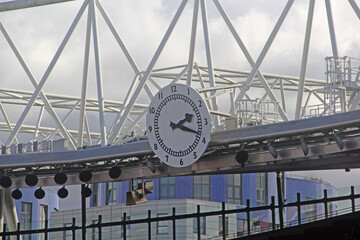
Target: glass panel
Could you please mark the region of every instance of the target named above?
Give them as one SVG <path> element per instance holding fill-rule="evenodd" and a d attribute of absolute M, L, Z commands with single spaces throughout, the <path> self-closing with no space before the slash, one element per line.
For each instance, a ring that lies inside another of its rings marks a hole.
<path fill-rule="evenodd" d="M 201 176 L 194 176 L 194 184 L 201 184 Z"/>
<path fill-rule="evenodd" d="M 201 176 L 202 182 L 202 184 L 209 184 L 210 182 L 210 176 L 208 175 L 203 175 L 205 176 Z"/>
<path fill-rule="evenodd" d="M 169 188 L 169 197 L 175 197 L 175 186 L 174 185 L 170 185 Z"/>
<path fill-rule="evenodd" d="M 241 205 L 241 200 L 234 200 L 233 203 L 239 205 Z"/>
<path fill-rule="evenodd" d="M 166 197 L 167 195 L 167 186 L 165 185 L 166 186 L 161 186 L 161 197 Z"/>
<path fill-rule="evenodd" d="M 228 174 L 227 177 L 227 181 L 228 185 L 234 185 L 234 175 L 232 174 Z"/>
<path fill-rule="evenodd" d="M 175 182 L 176 178 L 174 177 L 169 177 L 168 180 L 169 184 L 175 184 Z"/>
<path fill-rule="evenodd" d="M 201 196 L 201 185 L 197 184 L 195 185 L 194 186 L 194 198 L 200 198 Z"/>
<path fill-rule="evenodd" d="M 210 185 L 203 185 L 202 190 L 202 198 L 204 198 L 208 199 L 210 195 L 209 186 Z"/>
<path fill-rule="evenodd" d="M 237 186 L 241 186 L 241 175 L 239 174 L 234 174 L 234 185 Z"/>
<path fill-rule="evenodd" d="M 234 189 L 235 191 L 234 192 L 234 196 L 235 194 L 234 198 L 239 199 L 240 199 L 241 195 L 240 194 L 240 188 L 239 187 L 235 187 Z"/>
<path fill-rule="evenodd" d="M 227 190 L 228 194 L 227 193 L 228 198 L 233 198 L 233 188 L 231 187 L 226 188 L 229 190 Z"/>
<path fill-rule="evenodd" d="M 160 180 L 161 184 L 167 184 L 168 182 L 168 178 L 167 177 L 165 178 L 161 178 Z"/>

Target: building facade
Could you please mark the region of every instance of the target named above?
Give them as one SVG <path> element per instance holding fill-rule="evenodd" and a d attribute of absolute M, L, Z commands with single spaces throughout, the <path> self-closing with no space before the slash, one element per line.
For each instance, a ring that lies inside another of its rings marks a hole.
<path fill-rule="evenodd" d="M 42 229 L 45 227 L 46 221 L 50 222 L 50 213 L 58 210 L 59 206 L 59 202 L 58 197 L 56 192 L 49 188 L 42 188 L 45 192 L 45 197 L 42 199 L 37 199 L 34 195 L 36 188 L 19 188 L 23 196 L 18 200 L 14 200 L 15 208 L 16 208 L 18 221 L 20 224 L 20 230 Z M 41 240 L 45 238 L 44 234 L 34 234 L 32 235 L 26 235 L 22 236 L 22 240 L 33 240 L 37 239 Z M 7 229 L 10 229 L 6 220 L 6 214 L 5 216 L 5 222 L 7 225 Z M 17 226 L 12 226 L 11 229 L 17 229 Z"/>
<path fill-rule="evenodd" d="M 134 180 L 131 187 L 131 181 L 102 183 L 93 185 L 93 194 L 90 200 L 90 208 L 86 209 L 87 225 L 97 223 L 100 215 L 102 216 L 102 222 L 123 221 L 125 215 L 127 220 L 146 219 L 150 209 L 152 217 L 170 216 L 173 214 L 172 209 L 176 208 L 176 214 L 185 214 L 196 213 L 198 204 L 202 212 L 221 210 L 221 202 L 225 202 L 226 209 L 244 208 L 248 199 L 251 207 L 269 205 L 273 195 L 277 202 L 276 173 L 254 173 L 248 174 L 210 175 L 194 176 L 169 177 L 154 179 L 154 192 L 148 195 L 149 202 L 132 206 L 126 206 L 126 192 L 137 187 L 141 180 Z M 322 193 L 326 189 L 329 197 L 336 196 L 336 189 L 327 183 L 319 180 L 292 176 L 286 174 L 283 179 L 283 186 L 284 190 L 283 197 L 286 203 L 296 201 L 297 193 L 301 192 L 301 200 L 322 199 Z M 102 231 L 102 239 L 117 239 L 124 234 L 130 239 L 143 239 L 147 237 L 148 231 L 147 224 L 126 225 L 126 232 L 121 226 L 109 227 L 106 231 Z M 204 217 L 200 218 L 200 233 L 203 239 L 215 239 L 222 235 L 222 215 Z M 248 227 L 245 213 L 225 215 L 225 235 L 240 236 L 246 234 Z M 197 218 L 180 220 L 176 222 L 176 239 L 197 239 Z M 71 226 L 74 217 L 81 226 L 81 210 L 55 212 L 51 214 L 51 227 Z M 272 220 L 270 211 L 251 212 L 251 231 L 262 231 L 271 227 Z M 172 239 L 172 221 L 163 221 L 151 224 L 151 239 Z M 325 211 L 322 205 L 318 204 L 306 206 L 302 213 L 302 219 L 310 218 L 315 221 Z M 297 219 L 296 208 L 289 208 L 284 211 L 284 223 L 289 225 L 294 224 Z M 71 239 L 72 235 L 71 231 L 52 234 L 51 239 Z M 86 231 L 89 239 L 98 239 L 97 228 Z M 336 205 L 329 204 L 329 213 L 333 214 Z M 276 223 L 280 222 L 276 214 Z"/>

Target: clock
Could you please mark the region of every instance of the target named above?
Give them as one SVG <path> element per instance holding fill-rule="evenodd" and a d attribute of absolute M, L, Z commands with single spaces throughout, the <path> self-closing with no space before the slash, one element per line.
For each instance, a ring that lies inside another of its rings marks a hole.
<path fill-rule="evenodd" d="M 185 167 L 191 165 L 199 159 L 205 151 L 210 140 L 211 134 L 211 118 L 205 102 L 197 91 L 186 85 L 182 84 L 170 84 L 159 91 L 153 98 L 148 108 L 148 112 L 146 121 L 147 133 L 148 139 L 152 149 L 159 159 L 166 164 L 173 167 Z"/>

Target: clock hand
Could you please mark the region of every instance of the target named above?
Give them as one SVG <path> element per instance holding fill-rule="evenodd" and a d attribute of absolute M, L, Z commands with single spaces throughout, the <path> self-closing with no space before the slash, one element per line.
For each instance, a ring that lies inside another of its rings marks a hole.
<path fill-rule="evenodd" d="M 190 132 L 193 133 L 198 134 L 198 132 L 192 129 L 182 125 L 178 126 L 178 128 L 184 131 Z"/>
<path fill-rule="evenodd" d="M 186 113 L 185 116 L 185 118 L 181 120 L 176 124 L 170 121 L 170 126 L 172 129 L 173 130 L 177 128 L 179 128 L 179 126 L 181 126 L 186 122 L 191 122 L 193 115 L 193 114 Z"/>

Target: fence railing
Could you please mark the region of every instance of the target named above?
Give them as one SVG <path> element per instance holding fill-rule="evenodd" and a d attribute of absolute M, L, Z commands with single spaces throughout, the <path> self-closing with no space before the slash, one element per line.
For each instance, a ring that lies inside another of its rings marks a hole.
<path fill-rule="evenodd" d="M 96 239 L 101 240 L 104 228 L 117 226 L 121 226 L 123 232 L 122 236 L 124 240 L 128 237 L 126 233 L 127 226 L 135 224 L 147 224 L 147 235 L 149 240 L 151 240 L 152 234 L 151 224 L 155 222 L 172 221 L 172 238 L 176 240 L 176 220 L 197 218 L 197 239 L 203 239 L 201 233 L 200 218 L 211 216 L 222 216 L 222 229 L 227 229 L 225 218 L 227 214 L 246 214 L 245 222 L 247 227 L 241 231 L 237 230 L 235 233 L 229 234 L 225 231 L 220 231 L 220 236 L 208 238 L 206 239 L 229 239 L 241 236 L 246 236 L 262 232 L 275 230 L 329 218 L 357 211 L 358 207 L 355 204 L 355 200 L 360 198 L 360 194 L 355 194 L 354 187 L 351 187 L 351 193 L 347 195 L 327 198 L 327 190 L 324 190 L 322 198 L 310 200 L 301 201 L 301 195 L 297 192 L 297 200 L 289 203 L 275 205 L 275 197 L 272 196 L 270 205 L 264 206 L 260 206 L 250 207 L 250 200 L 246 200 L 246 206 L 242 208 L 232 209 L 226 209 L 223 201 L 221 210 L 206 212 L 201 212 L 200 205 L 197 205 L 197 209 L 195 213 L 187 214 L 176 214 L 176 208 L 172 208 L 172 215 L 157 217 L 152 217 L 151 210 L 148 210 L 148 217 L 134 220 L 130 220 L 124 212 L 122 221 L 102 222 L 102 215 L 98 215 L 97 223 L 77 225 L 74 217 L 71 226 L 63 227 L 55 227 L 49 228 L 49 222 L 45 221 L 45 227 L 41 229 L 23 230 L 18 222 L 17 231 L 6 231 L 6 223 L 3 227 L 4 231 L 0 233 L 1 240 L 5 240 L 9 236 L 15 236 L 20 240 L 20 236 L 39 235 L 45 240 L 49 239 L 49 234 L 56 232 L 72 232 L 71 237 L 67 236 L 67 239 L 71 239 L 76 240 L 76 231 L 82 231 L 83 240 L 87 229 L 94 229 L 96 233 Z M 270 211 L 271 217 L 271 222 L 268 222 L 268 226 L 261 228 L 261 232 L 256 228 L 251 228 L 254 219 L 250 217 L 251 213 L 259 211 Z M 314 216 L 316 218 L 302 218 L 302 206 L 313 205 L 316 204 L 323 204 L 325 213 Z M 277 216 L 279 220 L 285 212 L 278 209 L 284 209 L 296 206 L 297 210 L 297 221 L 287 222 L 277 222 Z M 328 208 L 329 204 L 337 201 L 350 201 L 351 207 L 337 210 L 329 214 Z"/>

